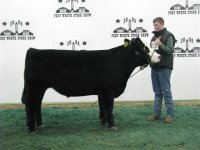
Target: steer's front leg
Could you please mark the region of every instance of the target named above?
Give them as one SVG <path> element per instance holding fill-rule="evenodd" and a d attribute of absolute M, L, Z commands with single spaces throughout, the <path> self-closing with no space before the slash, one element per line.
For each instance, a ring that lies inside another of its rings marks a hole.
<path fill-rule="evenodd" d="M 27 128 L 28 126 L 29 133 L 34 133 L 35 131 L 35 106 L 34 105 L 27 102 L 25 105 L 26 109 L 27 123 Z"/>
<path fill-rule="evenodd" d="M 114 96 L 113 92 L 106 92 L 105 94 L 104 92 L 103 100 L 103 104 L 105 112 L 106 118 L 106 122 L 108 122 L 108 124 L 109 128 L 114 129 L 116 129 L 117 128 L 115 123 L 114 120 L 112 112 L 113 112 L 114 100 Z"/>
<path fill-rule="evenodd" d="M 103 103 L 103 99 L 102 95 L 98 95 L 99 111 L 99 118 L 102 125 L 106 124 L 106 121 L 104 108 Z"/>

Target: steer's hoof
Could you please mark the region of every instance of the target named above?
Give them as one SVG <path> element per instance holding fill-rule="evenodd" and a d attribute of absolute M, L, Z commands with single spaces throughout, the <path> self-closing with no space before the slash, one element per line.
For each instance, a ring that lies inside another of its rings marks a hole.
<path fill-rule="evenodd" d="M 118 127 L 116 126 L 111 127 L 109 128 L 114 131 L 118 129 Z"/>
<path fill-rule="evenodd" d="M 35 130 L 33 131 L 34 130 L 30 131 L 29 129 L 29 134 L 32 135 L 36 134 L 36 131 Z"/>
<path fill-rule="evenodd" d="M 35 128 L 28 128 L 28 133 L 31 134 L 35 134 L 36 132 Z"/>
<path fill-rule="evenodd" d="M 44 125 L 40 125 L 36 127 L 39 129 L 44 127 L 42 126 Z"/>
<path fill-rule="evenodd" d="M 100 123 L 103 125 L 106 125 L 107 122 L 103 119 L 100 119 Z"/>

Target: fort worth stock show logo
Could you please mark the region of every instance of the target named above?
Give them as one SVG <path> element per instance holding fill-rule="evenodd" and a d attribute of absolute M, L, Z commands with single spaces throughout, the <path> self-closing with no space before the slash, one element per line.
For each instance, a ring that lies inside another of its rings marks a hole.
<path fill-rule="evenodd" d="M 30 27 L 30 23 L 29 21 L 23 22 L 20 20 L 17 21 L 13 20 L 11 21 L 4 21 L 1 23 L 3 31 L 0 31 L 0 40 L 35 40 L 35 37 L 33 33 L 29 30 L 28 30 Z M 25 30 L 22 30 L 23 29 Z"/>
<path fill-rule="evenodd" d="M 187 37 L 189 38 L 184 37 L 177 41 L 176 45 L 174 49 L 174 57 L 200 57 L 200 38 L 195 38 Z"/>
<path fill-rule="evenodd" d="M 142 27 L 142 25 L 144 21 L 142 18 L 138 19 L 138 20 L 132 17 L 131 18 L 125 17 L 127 18 L 124 18 L 120 20 L 121 19 L 116 19 L 115 21 L 118 27 L 114 29 L 112 34 L 111 37 L 114 38 L 126 38 L 143 37 L 148 37 L 149 35 L 149 34 L 146 29 Z M 122 26 L 123 24 L 123 28 Z"/>
<path fill-rule="evenodd" d="M 171 7 L 169 12 L 168 10 L 168 15 L 189 15 L 187 14 L 191 15 L 200 14 L 200 3 L 198 4 L 191 4 L 190 6 L 189 1 L 190 0 L 185 0 L 185 5 L 177 4 L 176 4 L 172 6 Z"/>
<path fill-rule="evenodd" d="M 66 42 L 60 41 L 59 44 L 60 47 L 67 47 L 67 50 L 69 46 L 70 47 L 72 48 L 69 48 L 69 50 L 77 50 L 77 46 L 80 50 L 81 47 L 81 50 L 85 50 L 85 45 L 86 47 L 87 43 L 85 40 L 81 41 L 77 40 L 69 40 Z"/>
<path fill-rule="evenodd" d="M 188 37 L 183 37 L 177 40 L 176 45 L 175 43 L 174 53 L 174 57 L 179 58 L 190 57 L 188 58 L 200 57 L 200 38 L 198 34 L 196 38 Z M 184 0 L 185 2 L 185 4 L 175 4 L 171 6 L 169 12 L 168 10 L 168 14 L 169 16 L 174 15 L 180 16 L 181 15 L 187 15 L 185 16 L 192 15 L 200 15 L 200 3 L 191 4 L 190 5 L 189 0 Z"/>
<path fill-rule="evenodd" d="M 87 8 L 83 7 L 76 8 L 75 5 L 75 4 L 79 3 L 79 0 L 65 0 L 67 1 L 62 0 L 58 0 L 58 3 L 62 3 L 60 4 L 64 3 L 69 7 L 71 6 L 71 8 L 69 8 L 63 6 L 57 9 L 55 15 L 54 13 L 54 18 L 58 18 L 73 17 L 91 17 L 91 13 L 90 12 Z M 81 3 L 85 3 L 86 0 L 81 0 Z"/>

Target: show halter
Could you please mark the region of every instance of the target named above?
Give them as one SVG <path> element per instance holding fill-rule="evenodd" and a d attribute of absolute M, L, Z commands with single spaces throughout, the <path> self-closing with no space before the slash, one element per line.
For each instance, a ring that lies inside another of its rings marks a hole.
<path fill-rule="evenodd" d="M 151 58 L 152 58 L 155 51 L 154 49 L 153 52 L 151 56 L 150 57 L 149 63 L 147 64 L 145 64 L 139 68 L 141 69 L 139 70 L 133 74 L 128 78 L 130 78 L 134 76 L 141 71 L 145 69 L 143 68 L 146 68 L 150 63 L 151 65 Z M 124 46 L 125 48 L 125 43 L 129 43 L 128 42 L 124 42 Z"/>

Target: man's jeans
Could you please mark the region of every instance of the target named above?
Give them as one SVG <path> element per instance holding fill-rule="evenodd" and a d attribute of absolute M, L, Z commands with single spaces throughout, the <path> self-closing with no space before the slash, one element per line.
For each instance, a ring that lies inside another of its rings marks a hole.
<path fill-rule="evenodd" d="M 167 115 L 174 116 L 174 107 L 172 95 L 171 90 L 170 78 L 171 76 L 172 70 L 166 69 L 153 69 L 152 67 L 151 72 L 151 74 L 153 90 L 155 94 L 154 103 L 154 114 L 161 116 L 162 101 L 164 97 L 165 104 L 167 111 Z"/>

